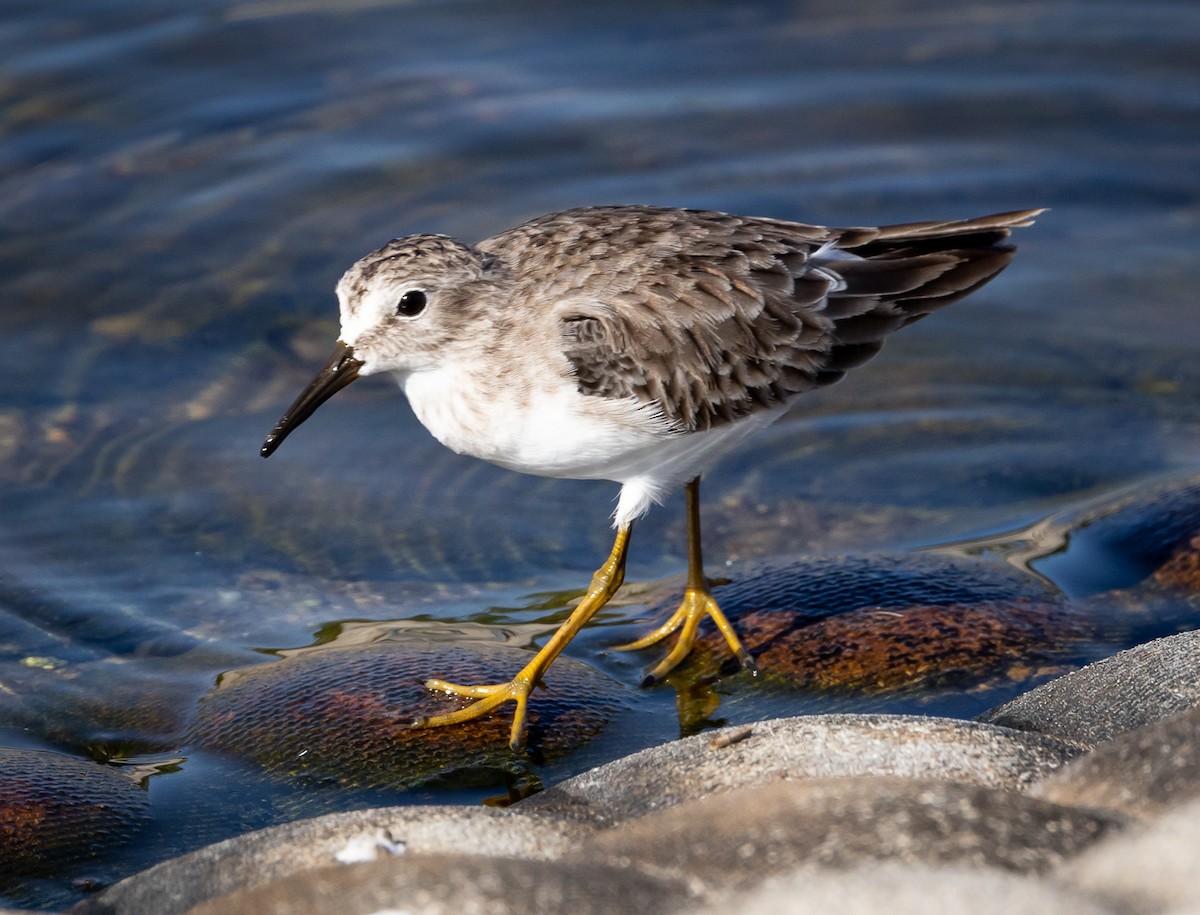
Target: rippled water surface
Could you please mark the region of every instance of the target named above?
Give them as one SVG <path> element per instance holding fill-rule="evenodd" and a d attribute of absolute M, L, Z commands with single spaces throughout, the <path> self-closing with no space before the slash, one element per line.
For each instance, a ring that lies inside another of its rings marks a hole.
<path fill-rule="evenodd" d="M 268 779 L 188 746 L 182 735 L 197 703 L 222 672 L 356 633 L 361 641 L 470 635 L 524 646 L 553 626 L 607 550 L 614 485 L 523 478 L 452 454 L 428 438 L 390 382 L 369 379 L 338 395 L 267 463 L 256 456 L 264 434 L 330 350 L 337 333 L 333 284 L 351 261 L 395 235 L 428 230 L 476 240 L 543 212 L 585 204 L 630 202 L 695 206 L 829 224 L 874 224 L 1048 205 L 1007 272 L 979 294 L 892 340 L 881 358 L 816 395 L 706 478 L 707 554 L 713 564 L 869 549 L 904 549 L 1000 535 L 1136 485 L 1200 469 L 1200 5 L 1181 2 L 538 3 L 263 0 L 8 2 L 0 30 L 0 744 L 145 767 L 153 823 L 118 857 L 5 889 L 13 905 L 63 904 L 85 879 L 105 882 L 176 851 L 243 829 L 327 809 L 387 801 L 477 801 L 498 783 L 353 793 Z M 546 782 L 681 731 L 672 691 L 638 692 L 638 661 L 606 651 L 649 612 L 633 595 L 568 652 L 612 678 L 625 710 L 586 750 L 533 767 Z M 636 530 L 629 578 L 646 583 L 684 569 L 681 498 L 656 511 Z M 1003 696 L 846 703 L 971 715 Z M 835 703 L 809 694 L 774 712 L 821 710 Z M 236 814 L 211 810 L 215 784 Z"/>

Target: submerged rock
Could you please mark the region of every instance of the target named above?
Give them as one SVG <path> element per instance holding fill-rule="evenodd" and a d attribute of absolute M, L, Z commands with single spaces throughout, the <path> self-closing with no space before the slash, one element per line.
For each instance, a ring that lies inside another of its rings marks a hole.
<path fill-rule="evenodd" d="M 149 819 L 150 814 L 146 791 L 119 769 L 49 751 L 0 748 L 0 887 L 11 876 L 52 874 L 90 859 L 97 859 L 128 842 Z"/>
<path fill-rule="evenodd" d="M 274 775 L 354 787 L 405 788 L 438 779 L 459 784 L 503 784 L 503 775 L 525 773 L 528 759 L 509 750 L 510 713 L 505 710 L 453 727 L 413 730 L 410 725 L 415 719 L 464 707 L 470 700 L 426 689 L 422 681 L 435 674 L 463 683 L 505 682 L 531 657 L 528 652 L 500 645 L 411 642 L 381 642 L 366 647 L 300 650 L 279 661 L 225 673 L 216 689 L 201 701 L 189 738 L 199 746 L 253 761 Z M 528 706 L 528 743 L 544 760 L 562 757 L 597 736 L 620 709 L 620 687 L 595 669 L 569 658 L 559 658 L 552 670 L 554 689 L 536 692 Z"/>

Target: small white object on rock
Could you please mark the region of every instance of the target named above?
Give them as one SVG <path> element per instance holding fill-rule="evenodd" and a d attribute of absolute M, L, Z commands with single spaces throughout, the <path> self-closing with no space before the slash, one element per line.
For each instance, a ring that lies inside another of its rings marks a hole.
<path fill-rule="evenodd" d="M 363 832 L 349 840 L 344 847 L 334 855 L 338 861 L 346 864 L 367 862 L 377 860 L 381 849 L 394 856 L 405 854 L 405 843 L 394 839 L 389 831 L 381 827 L 372 831 Z"/>

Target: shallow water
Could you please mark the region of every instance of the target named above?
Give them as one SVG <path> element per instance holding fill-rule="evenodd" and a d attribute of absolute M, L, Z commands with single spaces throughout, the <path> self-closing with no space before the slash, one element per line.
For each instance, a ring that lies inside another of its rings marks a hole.
<path fill-rule="evenodd" d="M 882 356 L 837 387 L 819 392 L 706 478 L 707 554 L 712 564 L 816 552 L 939 545 L 1008 532 L 1135 484 L 1200 469 L 1200 265 L 1200 8 L 1191 2 L 601 3 L 349 2 L 11 2 L 0 25 L 0 498 L 0 743 L 160 767 L 148 783 L 156 820 L 124 858 L 86 870 L 101 882 L 224 832 L 325 809 L 387 800 L 474 801 L 495 787 L 348 795 L 259 782 L 178 744 L 179 721 L 222 672 L 319 639 L 345 622 L 491 627 L 523 644 L 553 621 L 607 551 L 614 485 L 524 478 L 448 453 L 429 438 L 387 381 L 360 382 L 326 406 L 267 463 L 256 456 L 264 434 L 331 349 L 337 331 L 333 284 L 352 260 L 396 234 L 435 230 L 474 241 L 542 212 L 611 201 L 687 205 L 831 224 L 873 224 L 1048 205 L 1007 272 L 979 294 L 892 340 Z M 646 608 L 630 605 L 581 637 L 570 653 L 620 679 L 630 708 L 595 745 L 538 771 L 546 781 L 680 732 L 674 695 L 636 691 L 638 662 L 604 651 Z M 654 580 L 683 570 L 681 498 L 639 525 L 629 578 Z M 13 891 L 14 903 L 51 904 L 71 897 L 70 874 Z M 972 714 L 1003 696 L 971 702 L 957 695 L 920 703 L 926 713 Z M 218 781 L 242 818 L 201 815 Z M 819 696 L 774 711 L 826 708 Z"/>

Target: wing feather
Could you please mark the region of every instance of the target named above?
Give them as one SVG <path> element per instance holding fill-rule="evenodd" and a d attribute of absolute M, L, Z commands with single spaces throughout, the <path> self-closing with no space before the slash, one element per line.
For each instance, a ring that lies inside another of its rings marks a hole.
<path fill-rule="evenodd" d="M 987 282 L 1008 264 L 1015 249 L 1003 243 L 1011 229 L 1028 225 L 1040 211 L 1019 211 L 963 220 L 838 229 L 707 212 L 634 207 L 580 209 L 541 218 L 481 244 L 481 249 L 504 258 L 516 275 L 556 301 L 563 351 L 583 395 L 633 399 L 655 411 L 668 431 L 689 432 L 722 426 L 762 410 L 779 408 L 795 395 L 835 381 L 876 354 L 889 334 L 960 298 Z M 520 256 L 530 247 L 538 252 L 536 270 Z"/>

